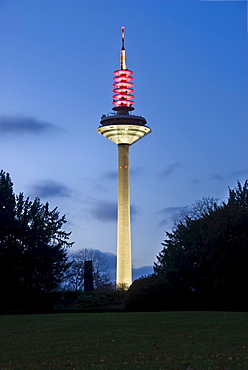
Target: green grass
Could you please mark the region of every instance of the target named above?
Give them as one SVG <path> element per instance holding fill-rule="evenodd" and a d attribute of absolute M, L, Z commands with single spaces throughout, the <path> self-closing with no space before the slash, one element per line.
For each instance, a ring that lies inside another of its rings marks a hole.
<path fill-rule="evenodd" d="M 0 316 L 0 369 L 97 369 L 166 369 L 192 370 L 209 369 L 227 370 L 238 369 L 248 369 L 248 313 L 212 312 L 159 312 L 157 313 L 88 313 Z"/>

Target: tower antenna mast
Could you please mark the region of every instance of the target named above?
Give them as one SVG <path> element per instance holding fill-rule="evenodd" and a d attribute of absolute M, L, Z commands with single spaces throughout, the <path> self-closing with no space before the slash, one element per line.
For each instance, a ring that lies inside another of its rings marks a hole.
<path fill-rule="evenodd" d="M 124 50 L 125 49 L 124 46 L 124 42 L 125 34 L 124 36 L 125 27 L 121 27 L 122 31 L 122 49 Z"/>
<path fill-rule="evenodd" d="M 120 70 L 127 70 L 126 61 L 126 51 L 124 45 L 124 40 L 125 36 L 124 31 L 125 31 L 125 27 L 121 27 L 122 31 L 122 45 L 120 57 Z"/>

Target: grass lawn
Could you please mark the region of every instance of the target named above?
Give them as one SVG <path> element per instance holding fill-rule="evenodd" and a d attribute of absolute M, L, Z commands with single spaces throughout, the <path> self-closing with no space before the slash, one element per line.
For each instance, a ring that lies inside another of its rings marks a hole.
<path fill-rule="evenodd" d="M 238 369 L 248 369 L 248 313 L 226 312 L 166 312 L 144 313 L 126 313 L 86 313 L 0 316 L 0 370 L 9 369 L 109 369 L 166 369 L 192 370 L 209 369 L 227 370 Z"/>

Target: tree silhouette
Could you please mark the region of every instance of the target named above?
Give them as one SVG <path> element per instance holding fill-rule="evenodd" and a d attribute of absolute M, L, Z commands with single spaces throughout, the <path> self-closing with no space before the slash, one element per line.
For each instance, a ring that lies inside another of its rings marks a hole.
<path fill-rule="evenodd" d="M 57 209 L 49 210 L 49 203 L 43 205 L 37 197 L 33 202 L 29 198 L 25 199 L 22 193 L 15 197 L 13 190 L 13 184 L 8 173 L 1 171 L 0 174 L 0 288 L 2 296 L 2 309 L 23 307 L 36 304 L 42 296 L 59 286 L 63 273 L 68 266 L 67 259 L 66 248 L 72 245 L 69 241 L 70 233 L 60 230 L 66 221 L 65 216 L 60 217 L 59 213 Z"/>
<path fill-rule="evenodd" d="M 233 308 L 244 307 L 245 301 L 245 292 L 247 284 L 248 254 L 248 183 L 246 180 L 243 186 L 238 182 L 237 187 L 229 190 L 228 201 L 218 205 L 216 200 L 205 198 L 194 205 L 193 210 L 186 211 L 176 225 L 171 233 L 166 233 L 167 237 L 163 244 L 163 248 L 157 257 L 157 261 L 154 265 L 155 274 L 164 275 L 170 281 L 168 274 L 172 271 L 187 287 L 191 291 L 205 303 L 214 302 L 221 307 L 228 307 Z"/>

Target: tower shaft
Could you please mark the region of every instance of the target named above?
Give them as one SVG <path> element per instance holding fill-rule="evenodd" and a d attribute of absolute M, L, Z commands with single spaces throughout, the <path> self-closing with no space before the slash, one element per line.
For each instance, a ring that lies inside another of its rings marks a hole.
<path fill-rule="evenodd" d="M 118 216 L 117 239 L 117 278 L 116 285 L 123 288 L 131 286 L 132 281 L 132 273 L 131 250 L 131 240 L 130 217 L 130 179 L 129 156 L 129 144 L 119 144 L 118 147 Z"/>

